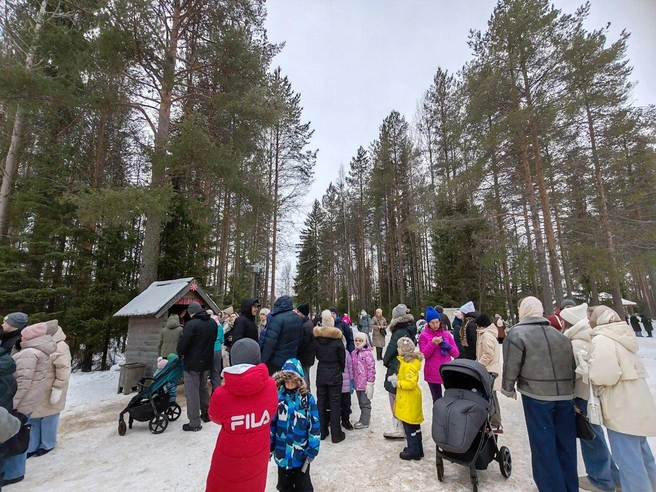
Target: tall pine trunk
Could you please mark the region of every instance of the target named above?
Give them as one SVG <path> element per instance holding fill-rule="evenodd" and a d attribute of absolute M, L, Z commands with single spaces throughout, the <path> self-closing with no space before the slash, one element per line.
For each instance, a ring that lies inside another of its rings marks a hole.
<path fill-rule="evenodd" d="M 181 28 L 182 16 L 180 4 L 176 2 L 173 12 L 170 36 L 167 44 L 164 58 L 160 92 L 160 100 L 157 129 L 154 139 L 154 152 L 152 160 L 152 168 L 151 189 L 156 190 L 166 184 L 166 171 L 165 162 L 166 148 L 170 132 L 170 122 L 175 80 L 176 59 Z M 139 281 L 139 291 L 143 291 L 153 282 L 157 279 L 161 235 L 164 222 L 164 211 L 158 207 L 154 207 L 146 212 L 146 222 Z"/>

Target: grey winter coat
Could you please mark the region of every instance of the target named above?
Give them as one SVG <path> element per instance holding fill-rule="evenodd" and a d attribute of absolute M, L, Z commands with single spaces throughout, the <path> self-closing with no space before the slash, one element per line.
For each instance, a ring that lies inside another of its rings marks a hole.
<path fill-rule="evenodd" d="M 551 327 L 547 319 L 540 316 L 532 316 L 524 319 L 510 329 L 503 343 L 504 364 L 503 368 L 502 393 L 507 396 L 512 397 L 515 391 L 515 384 L 520 393 L 537 400 L 548 401 L 570 400 L 574 398 L 574 388 L 576 364 L 570 340 L 564 335 Z"/>

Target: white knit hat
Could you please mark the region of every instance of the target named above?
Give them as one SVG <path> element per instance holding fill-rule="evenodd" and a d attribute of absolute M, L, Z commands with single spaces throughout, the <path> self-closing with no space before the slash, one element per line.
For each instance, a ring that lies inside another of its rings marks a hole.
<path fill-rule="evenodd" d="M 587 318 L 587 310 L 588 306 L 587 303 L 582 303 L 580 306 L 571 307 L 561 310 L 560 315 L 563 319 L 573 326 L 574 325 L 583 319 Z"/>

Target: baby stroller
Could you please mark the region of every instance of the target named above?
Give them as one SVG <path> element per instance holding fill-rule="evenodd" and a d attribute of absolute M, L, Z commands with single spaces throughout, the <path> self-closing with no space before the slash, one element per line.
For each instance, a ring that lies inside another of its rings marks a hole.
<path fill-rule="evenodd" d="M 489 419 L 497 411 L 492 396 L 494 380 L 498 375 L 488 373 L 483 365 L 476 361 L 464 359 L 457 359 L 441 366 L 440 370 L 446 394 L 435 402 L 433 409 L 432 436 L 437 446 L 437 458 L 436 462 L 438 481 L 444 481 L 444 459 L 470 468 L 470 477 L 474 492 L 478 490 L 477 470 L 486 470 L 490 462 L 494 460 L 498 462 L 501 473 L 505 478 L 509 478 L 512 470 L 512 461 L 509 449 L 503 445 L 500 449 L 497 442 L 498 436 L 493 433 Z"/>
<path fill-rule="evenodd" d="M 164 368 L 152 378 L 143 378 L 137 384 L 140 390 L 131 400 L 127 406 L 119 415 L 118 432 L 120 436 L 125 436 L 128 426 L 131 430 L 134 421 L 144 422 L 148 421 L 150 431 L 154 434 L 160 434 L 167 429 L 169 421 L 176 421 L 181 416 L 181 408 L 177 403 L 169 401 L 168 384 L 179 381 L 183 374 L 183 359 L 176 356 L 171 358 Z M 129 414 L 128 424 L 126 425 L 124 418 L 125 413 Z"/>

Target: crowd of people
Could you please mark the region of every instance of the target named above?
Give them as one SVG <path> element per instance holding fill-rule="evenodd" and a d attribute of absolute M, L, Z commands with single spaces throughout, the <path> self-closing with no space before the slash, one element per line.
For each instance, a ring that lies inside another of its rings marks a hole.
<path fill-rule="evenodd" d="M 29 324 L 27 314 L 16 311 L 4 317 L 0 337 L 0 428 L 5 436 L 0 436 L 0 487 L 24 480 L 27 459 L 44 455 L 55 449 L 60 413 L 64 410 L 71 371 L 71 354 L 63 331 L 56 319 L 44 323 Z"/>
<path fill-rule="evenodd" d="M 638 352 L 638 343 L 632 322 L 605 306 L 589 307 L 565 299 L 553 315 L 546 316 L 540 300 L 526 296 L 518 302 L 519 322 L 510 328 L 499 314 L 493 316 L 477 311 L 472 301 L 464 304 L 450 320 L 441 306 L 427 306 L 417 319 L 405 304 L 395 306 L 388 322 L 379 308 L 372 317 L 363 309 L 355 323 L 332 307 L 312 317 L 308 304 L 294 305 L 290 296 L 279 297 L 270 311 L 255 299 L 244 299 L 238 314 L 230 307 L 219 313 L 205 310 L 195 301 L 188 306 L 184 324 L 178 314 L 170 314 L 159 336 L 157 368 L 163 369 L 173 353 L 183 358 L 187 421 L 182 430 L 200 432 L 203 423 L 213 422 L 221 425 L 207 480 L 207 490 L 264 491 L 271 458 L 278 468 L 278 491 L 311 491 L 310 464 L 318 456 L 322 440 L 337 444 L 347 439 L 347 432 L 369 428 L 376 377 L 383 375 L 392 424 L 382 437 L 406 441 L 398 457 L 403 460 L 421 460 L 424 456 L 422 429 L 424 418 L 420 380 L 421 371 L 434 403 L 444 396 L 440 368 L 455 358 L 477 360 L 494 377 L 492 396 L 496 410 L 489 420 L 493 433 L 504 433 L 498 393 L 517 400 L 520 393 L 531 452 L 533 478 L 540 491 L 575 491 L 579 490 L 641 492 L 656 489 L 656 465 L 646 437 L 656 436 L 655 405 L 646 381 L 648 376 Z M 29 325 L 25 313 L 11 313 L 4 318 L 0 354 L 0 466 L 4 486 L 24 479 L 26 459 L 44 455 L 56 446 L 59 414 L 64 409 L 72 359 L 58 320 Z M 30 425 L 28 451 L 12 455 L 11 447 Z M 576 428 L 582 414 L 596 438 L 584 438 Z M 576 438 L 580 439 L 586 475 L 578 476 Z M 175 401 L 177 389 L 174 383 L 168 389 L 171 401 Z M 353 419 L 352 396 L 359 407 L 359 416 Z"/>

